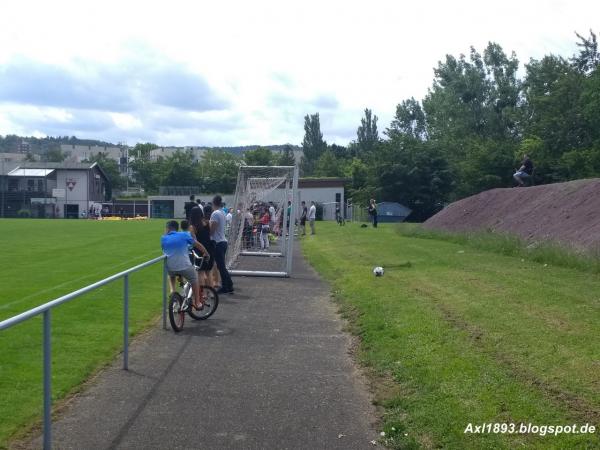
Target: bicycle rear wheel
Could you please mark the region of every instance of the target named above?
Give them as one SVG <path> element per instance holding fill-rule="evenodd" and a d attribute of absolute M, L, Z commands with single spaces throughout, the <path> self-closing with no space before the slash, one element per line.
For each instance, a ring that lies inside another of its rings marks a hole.
<path fill-rule="evenodd" d="M 211 316 L 217 309 L 219 301 L 219 297 L 215 289 L 209 286 L 201 286 L 201 298 L 203 299 L 204 305 L 202 308 L 198 309 L 193 305 L 188 309 L 188 313 L 193 319 L 198 320 L 205 320 Z"/>
<path fill-rule="evenodd" d="M 170 323 L 172 327 L 175 332 L 180 332 L 183 328 L 185 316 L 185 311 L 182 309 L 184 300 L 182 296 L 178 292 L 173 292 L 170 297 L 168 309 Z"/>

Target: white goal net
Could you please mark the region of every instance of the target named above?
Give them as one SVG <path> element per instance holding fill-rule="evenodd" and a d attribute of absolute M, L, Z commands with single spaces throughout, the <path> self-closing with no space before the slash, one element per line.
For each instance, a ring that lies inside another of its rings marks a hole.
<path fill-rule="evenodd" d="M 227 267 L 232 275 L 276 276 L 285 277 L 290 276 L 292 271 L 293 236 L 298 206 L 297 202 L 298 168 L 293 166 L 240 166 L 235 195 L 232 207 L 232 220 L 228 235 L 229 246 L 226 259 Z"/>

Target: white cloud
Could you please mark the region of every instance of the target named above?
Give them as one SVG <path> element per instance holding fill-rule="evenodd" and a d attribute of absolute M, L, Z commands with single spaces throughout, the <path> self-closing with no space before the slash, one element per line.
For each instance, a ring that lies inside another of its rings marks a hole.
<path fill-rule="evenodd" d="M 85 2 L 58 0 L 50 2 L 22 0 L 5 4 L 0 19 L 0 71 L 10 83 L 0 83 L 0 133 L 59 133 L 109 140 L 151 140 L 163 145 L 213 145 L 300 142 L 303 134 L 303 115 L 320 111 L 323 134 L 328 141 L 346 144 L 354 135 L 364 108 L 369 106 L 380 118 L 379 126 L 382 131 L 393 117 L 396 104 L 409 97 L 422 98 L 433 80 L 433 67 L 447 54 L 468 53 L 471 44 L 481 51 L 489 41 L 496 41 L 508 52 L 515 51 L 522 64 L 548 53 L 570 56 L 575 50 L 575 31 L 586 34 L 600 15 L 600 2 L 589 0 L 574 2 L 555 0 L 543 4 L 511 0 L 500 3 L 474 0 L 402 2 L 378 0 L 372 2 L 307 0 L 298 2 L 232 0 L 227 2 L 90 0 Z M 52 117 L 61 110 L 65 117 Z"/>

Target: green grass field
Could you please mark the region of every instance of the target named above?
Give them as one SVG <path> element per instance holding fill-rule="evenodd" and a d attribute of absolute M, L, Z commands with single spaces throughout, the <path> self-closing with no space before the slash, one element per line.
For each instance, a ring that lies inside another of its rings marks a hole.
<path fill-rule="evenodd" d="M 355 224 L 339 227 L 335 224 L 317 223 L 317 235 L 304 239 L 303 250 L 312 265 L 328 280 L 343 313 L 349 320 L 351 330 L 362 339 L 358 356 L 374 380 L 377 402 L 382 408 L 386 445 L 395 448 L 600 448 L 599 432 L 593 435 L 464 434 L 468 424 L 503 423 L 545 425 L 600 424 L 600 279 L 588 271 L 542 264 L 520 257 L 512 257 L 445 240 L 402 236 L 397 225 L 385 224 L 378 229 L 364 229 Z M 387 270 L 382 278 L 375 277 L 370 270 L 379 264 Z"/>
<path fill-rule="evenodd" d="M 108 222 L 65 220 L 5 220 L 0 220 L 0 268 L 0 321 L 113 274 L 160 255 L 159 237 L 163 230 L 164 221 L 144 221 Z M 53 400 L 63 398 L 91 374 L 122 350 L 122 315 L 123 281 L 117 281 L 54 309 L 52 314 Z M 42 404 L 42 357 L 41 348 L 42 320 L 40 316 L 0 333 L 0 448 L 7 446 L 9 438 L 25 430 L 28 425 L 40 420 Z M 160 314 L 162 297 L 162 267 L 160 263 L 130 275 L 130 332 L 134 334 L 150 324 Z"/>

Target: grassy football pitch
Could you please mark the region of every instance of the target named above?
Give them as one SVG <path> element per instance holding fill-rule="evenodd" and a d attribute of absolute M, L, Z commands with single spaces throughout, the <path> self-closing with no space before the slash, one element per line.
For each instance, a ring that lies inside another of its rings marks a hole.
<path fill-rule="evenodd" d="M 341 227 L 334 224 L 317 223 L 317 235 L 304 238 L 303 249 L 312 265 L 328 280 L 352 331 L 360 337 L 359 357 L 375 380 L 377 402 L 384 413 L 383 440 L 391 448 L 600 448 L 600 430 L 593 435 L 544 433 L 510 433 L 512 423 L 518 432 L 521 424 L 537 426 L 600 424 L 600 279 L 592 272 L 536 263 L 521 257 L 511 257 L 447 241 L 403 236 L 398 225 L 385 224 L 376 229 L 351 224 Z M 375 277 L 371 271 L 377 265 L 385 268 L 384 277 Z M 473 433 L 465 433 L 471 423 Z"/>
<path fill-rule="evenodd" d="M 124 222 L 68 220 L 0 220 L 0 321 L 155 257 L 161 254 L 159 240 L 164 225 L 164 221 L 128 221 Z M 52 313 L 53 399 L 62 398 L 122 349 L 122 312 L 123 282 L 120 280 L 55 308 Z M 39 316 L 0 333 L 0 448 L 7 446 L 9 437 L 40 418 L 42 403 L 42 318 Z M 162 267 L 160 263 L 130 275 L 130 333 L 135 334 L 160 315 L 162 298 Z"/>

